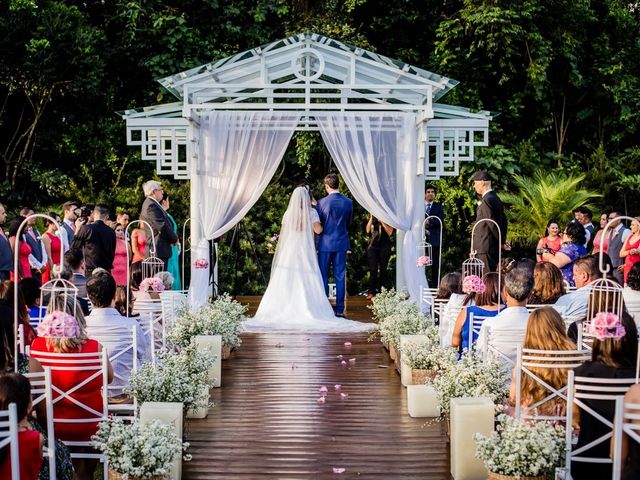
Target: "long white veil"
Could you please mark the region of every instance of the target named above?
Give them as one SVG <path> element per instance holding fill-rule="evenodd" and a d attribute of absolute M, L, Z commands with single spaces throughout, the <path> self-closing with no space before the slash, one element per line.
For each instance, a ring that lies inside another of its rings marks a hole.
<path fill-rule="evenodd" d="M 254 318 L 244 322 L 245 331 L 279 331 L 338 332 L 365 331 L 373 327 L 373 325 L 336 318 L 330 303 L 326 297 L 318 264 L 314 240 L 313 221 L 318 221 L 311 204 L 309 192 L 306 187 L 298 187 L 293 192 L 282 220 L 280 233 L 273 261 L 269 284 Z"/>

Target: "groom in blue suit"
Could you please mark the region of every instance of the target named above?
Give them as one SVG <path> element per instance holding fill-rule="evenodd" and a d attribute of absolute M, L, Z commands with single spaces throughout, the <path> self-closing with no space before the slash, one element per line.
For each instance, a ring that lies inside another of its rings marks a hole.
<path fill-rule="evenodd" d="M 328 282 L 330 265 L 333 265 L 333 272 L 336 284 L 336 297 L 335 312 L 337 317 L 344 317 L 346 286 L 346 260 L 347 252 L 350 248 L 348 229 L 351 223 L 353 210 L 352 201 L 339 192 L 339 177 L 332 172 L 325 177 L 324 184 L 327 195 L 318 201 L 317 208 L 324 231 L 319 235 L 318 248 L 318 259 L 326 294 L 328 295 Z"/>

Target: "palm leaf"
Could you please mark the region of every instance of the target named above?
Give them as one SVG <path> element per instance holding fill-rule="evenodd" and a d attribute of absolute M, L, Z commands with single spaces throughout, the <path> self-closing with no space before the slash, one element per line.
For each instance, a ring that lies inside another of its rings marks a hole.
<path fill-rule="evenodd" d="M 561 223 L 571 218 L 572 211 L 581 206 L 589 205 L 592 200 L 601 195 L 593 191 L 579 188 L 579 184 L 584 180 L 585 175 L 567 175 L 561 172 L 551 172 L 537 171 L 532 178 L 515 175 L 514 180 L 518 188 L 516 193 L 501 194 L 502 201 L 510 206 L 506 213 L 509 221 L 509 237 L 512 242 L 528 244 L 536 242 L 544 233 L 547 223 L 552 219 Z"/>

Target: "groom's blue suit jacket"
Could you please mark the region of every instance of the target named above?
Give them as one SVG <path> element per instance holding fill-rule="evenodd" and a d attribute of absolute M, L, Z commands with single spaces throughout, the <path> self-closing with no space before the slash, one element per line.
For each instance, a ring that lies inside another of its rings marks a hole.
<path fill-rule="evenodd" d="M 339 193 L 331 193 L 318 201 L 317 208 L 321 222 L 323 226 L 323 231 L 319 238 L 317 249 L 322 252 L 331 252 L 346 251 L 350 249 L 348 230 L 351 222 L 353 209 L 351 200 Z"/>

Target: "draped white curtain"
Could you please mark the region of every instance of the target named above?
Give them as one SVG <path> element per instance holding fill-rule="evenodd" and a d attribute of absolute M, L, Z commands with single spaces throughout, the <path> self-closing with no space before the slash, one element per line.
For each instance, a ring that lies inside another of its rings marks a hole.
<path fill-rule="evenodd" d="M 417 157 L 416 130 L 417 116 L 407 113 L 327 113 L 315 117 L 324 141 L 349 190 L 360 204 L 377 218 L 399 230 L 404 231 L 401 259 L 405 282 L 410 295 L 419 302 L 421 285 L 427 287 L 424 272 L 416 266 L 418 229 L 421 222 L 416 222 L 414 211 L 418 185 L 415 162 Z M 423 208 L 421 204 L 419 209 L 423 218 Z"/>
<path fill-rule="evenodd" d="M 299 121 L 301 114 L 293 112 L 229 112 L 223 111 L 205 113 L 200 118 L 200 146 L 195 178 L 190 179 L 198 190 L 198 216 L 202 226 L 204 237 L 210 240 L 220 236 L 229 230 L 242 219 L 263 193 L 281 161 Z"/>

